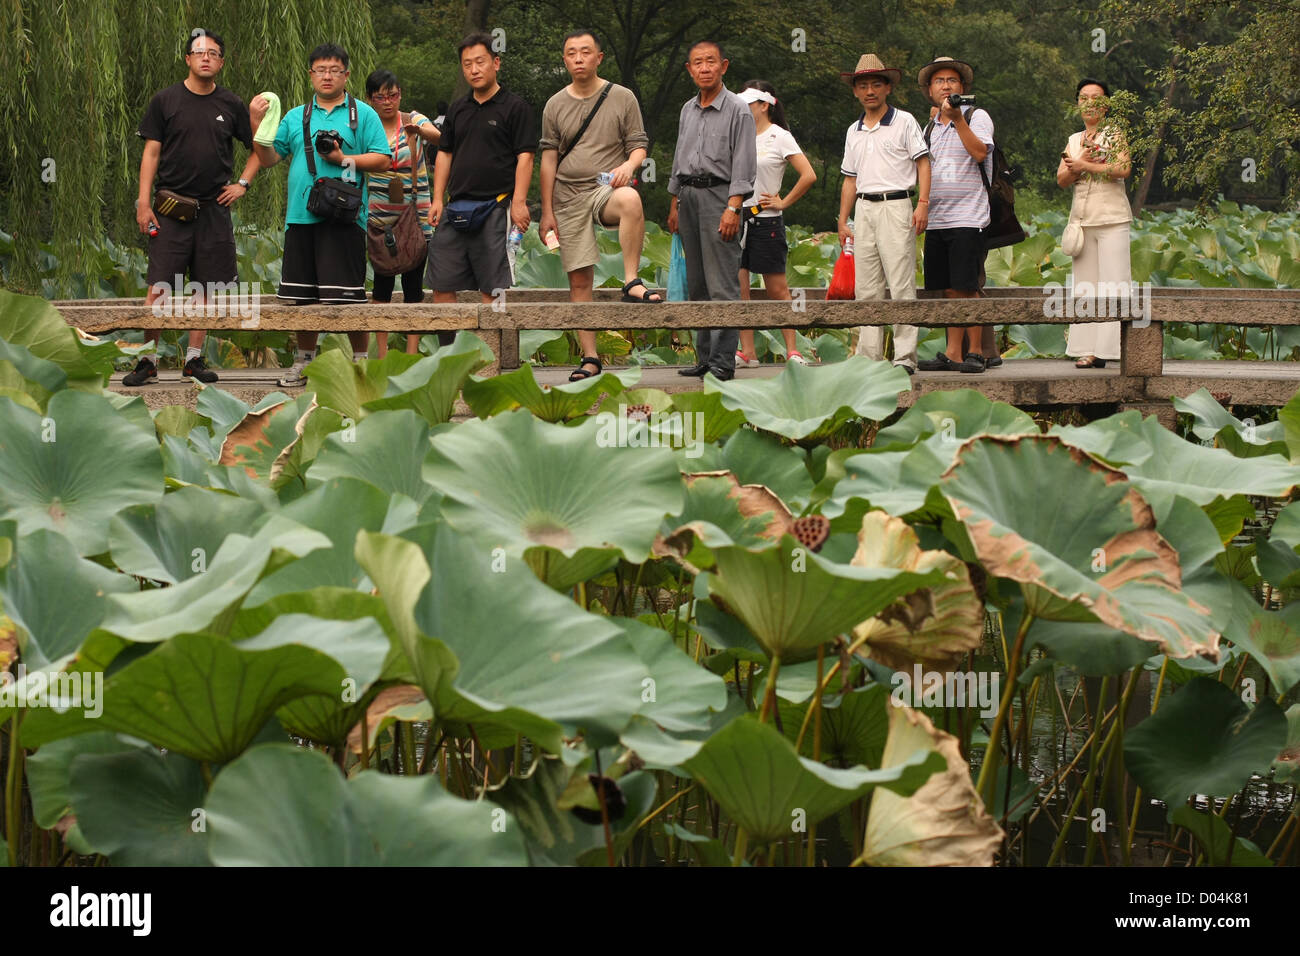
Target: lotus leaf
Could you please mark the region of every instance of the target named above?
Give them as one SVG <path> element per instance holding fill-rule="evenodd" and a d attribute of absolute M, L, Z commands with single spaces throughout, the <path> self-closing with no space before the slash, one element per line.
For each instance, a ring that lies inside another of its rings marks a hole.
<path fill-rule="evenodd" d="M 873 794 L 861 861 L 876 866 L 991 866 L 1005 834 L 986 811 L 976 791 L 956 737 L 936 729 L 928 716 L 905 706 L 888 706 L 890 728 L 881 767 L 896 767 L 901 760 L 914 761 L 916 753 L 928 751 L 946 761 L 946 771 L 932 775 L 923 787 L 908 794 L 881 788 Z"/>
<path fill-rule="evenodd" d="M 431 775 L 409 778 L 364 771 L 346 782 L 324 755 L 279 743 L 255 747 L 221 772 L 206 800 L 210 857 L 219 866 L 498 866 L 526 864 L 524 842 L 518 825 L 506 818 L 500 826 L 492 808 L 446 794 Z"/>
<path fill-rule="evenodd" d="M 758 427 L 793 440 L 812 441 L 825 437 L 853 418 L 863 418 L 878 421 L 888 416 L 897 406 L 899 393 L 910 389 L 910 380 L 904 371 L 886 362 L 875 362 L 863 356 L 854 356 L 844 362 L 825 366 L 804 366 L 797 363 L 787 364 L 780 375 L 770 379 L 751 379 L 722 382 L 705 378 L 704 392 L 718 392 L 726 408 L 742 411 L 749 422 Z"/>

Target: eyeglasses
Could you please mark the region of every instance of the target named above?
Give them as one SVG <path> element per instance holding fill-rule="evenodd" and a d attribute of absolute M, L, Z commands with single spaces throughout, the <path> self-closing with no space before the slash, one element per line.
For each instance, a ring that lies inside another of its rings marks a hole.
<path fill-rule="evenodd" d="M 324 76 L 337 77 L 346 74 L 348 70 L 337 68 L 312 68 L 308 71 L 318 76 Z"/>
<path fill-rule="evenodd" d="M 401 94 L 399 89 L 399 91 L 391 93 L 376 93 L 371 96 L 371 99 L 377 102 L 395 101 L 400 99 Z"/>
<path fill-rule="evenodd" d="M 223 58 L 223 54 L 218 50 L 193 50 L 188 55 L 200 58 L 210 58 L 219 59 Z"/>

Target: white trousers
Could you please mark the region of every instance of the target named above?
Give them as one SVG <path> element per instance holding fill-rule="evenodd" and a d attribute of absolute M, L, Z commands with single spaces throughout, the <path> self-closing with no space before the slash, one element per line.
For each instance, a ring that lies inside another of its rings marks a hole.
<path fill-rule="evenodd" d="M 875 202 L 858 199 L 855 206 L 854 228 L 855 299 L 860 300 L 881 300 L 888 289 L 892 300 L 916 299 L 916 247 L 912 224 L 913 206 L 908 198 Z M 910 325 L 895 325 L 894 330 L 894 362 L 916 368 L 918 327 Z M 859 331 L 856 353 L 877 360 L 883 359 L 883 328 L 879 326 L 862 326 Z"/>
<path fill-rule="evenodd" d="M 1127 289 L 1131 281 L 1130 254 L 1130 232 L 1128 222 L 1107 225 L 1083 227 L 1084 243 L 1082 251 L 1074 258 L 1072 274 L 1075 289 L 1079 290 L 1081 283 L 1088 283 L 1096 291 L 1098 283 L 1121 284 Z M 1093 356 L 1100 359 L 1116 360 L 1120 358 L 1121 327 L 1119 320 L 1114 322 L 1073 324 L 1068 329 L 1066 355 L 1073 357 Z"/>

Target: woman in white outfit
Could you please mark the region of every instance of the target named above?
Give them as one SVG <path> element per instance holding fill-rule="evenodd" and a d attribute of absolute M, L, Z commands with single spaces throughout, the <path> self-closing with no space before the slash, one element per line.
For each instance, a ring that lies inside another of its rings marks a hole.
<path fill-rule="evenodd" d="M 755 79 L 747 82 L 738 94 L 749 106 L 755 121 L 757 144 L 757 173 L 753 194 L 746 199 L 742 215 L 745 230 L 739 279 L 742 300 L 750 299 L 750 275 L 754 271 L 763 275 L 766 300 L 791 300 L 786 271 L 787 247 L 782 211 L 791 207 L 817 181 L 815 171 L 788 129 L 783 107 L 776 98 L 774 86 L 764 80 Z M 759 365 L 756 355 L 753 329 L 741 330 L 735 365 L 754 367 Z M 809 361 L 795 348 L 796 338 L 794 329 L 783 329 L 787 360 L 806 365 Z M 787 163 L 800 177 L 783 198 L 779 193 Z"/>
<path fill-rule="evenodd" d="M 1073 283 L 1076 297 L 1095 295 L 1094 314 L 1104 300 L 1113 303 L 1115 295 L 1127 296 L 1131 281 L 1130 258 L 1130 224 L 1132 217 L 1123 182 L 1131 173 L 1130 156 L 1104 121 L 1107 109 L 1101 99 L 1110 95 L 1106 83 L 1086 77 L 1077 86 L 1078 103 L 1086 129 L 1071 136 L 1058 168 L 1057 181 L 1062 188 L 1074 188 L 1070 220 L 1082 226 L 1083 248 L 1073 255 Z M 1070 325 L 1065 354 L 1078 358 L 1077 368 L 1100 368 L 1120 357 L 1120 322 L 1084 323 Z"/>

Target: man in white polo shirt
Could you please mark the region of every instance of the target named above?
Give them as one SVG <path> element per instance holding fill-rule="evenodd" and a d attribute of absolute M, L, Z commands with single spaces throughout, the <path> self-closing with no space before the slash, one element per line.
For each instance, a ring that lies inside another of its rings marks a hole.
<path fill-rule="evenodd" d="M 980 274 L 986 252 L 981 232 L 990 222 L 989 198 L 979 164 L 987 162 L 986 175 L 992 178 L 991 154 L 995 129 L 987 111 L 952 104 L 953 94 L 965 94 L 973 86 L 973 69 L 969 64 L 940 56 L 919 71 L 918 82 L 938 111 L 928 135 L 933 177 L 929 223 L 924 252 L 925 290 L 943 291 L 945 298 L 977 298 Z M 964 327 L 948 327 L 946 350 L 919 365 L 921 371 L 954 371 L 981 373 L 987 366 L 982 351 L 982 326 Z"/>
<path fill-rule="evenodd" d="M 930 158 L 918 124 L 912 116 L 886 103 L 893 85 L 901 79 L 900 70 L 887 68 L 875 54 L 862 55 L 854 72 L 840 74 L 850 85 L 864 112 L 847 130 L 841 173 L 844 177 L 838 223 L 841 243 L 849 237 L 847 221 L 852 212 L 856 300 L 882 300 L 887 286 L 892 300 L 915 299 L 915 237 L 926 230 L 930 187 Z M 901 324 L 894 327 L 894 363 L 912 375 L 916 370 L 917 326 Z M 861 326 L 856 352 L 877 360 L 883 359 L 883 330 L 878 326 Z M 910 199 L 914 187 L 920 196 L 914 212 Z"/>

